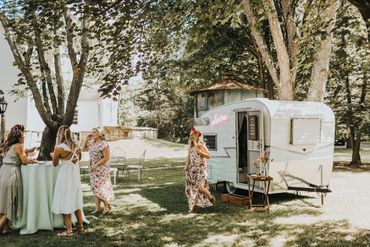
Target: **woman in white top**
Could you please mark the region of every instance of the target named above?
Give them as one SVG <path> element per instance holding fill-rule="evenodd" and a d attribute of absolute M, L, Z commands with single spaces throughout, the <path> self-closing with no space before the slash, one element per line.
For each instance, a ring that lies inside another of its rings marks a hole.
<path fill-rule="evenodd" d="M 73 140 L 71 134 L 69 127 L 64 125 L 58 129 L 56 140 L 56 144 L 53 155 L 53 165 L 56 167 L 61 159 L 61 165 L 56 182 L 53 196 L 52 211 L 56 214 L 63 214 L 64 220 L 66 227 L 65 235 L 72 235 L 73 233 L 72 227 L 71 214 L 75 213 L 78 223 L 77 227 L 79 232 L 84 232 L 83 223 L 83 218 L 82 209 L 83 205 L 82 190 L 80 176 L 79 160 L 81 159 L 81 150 Z"/>

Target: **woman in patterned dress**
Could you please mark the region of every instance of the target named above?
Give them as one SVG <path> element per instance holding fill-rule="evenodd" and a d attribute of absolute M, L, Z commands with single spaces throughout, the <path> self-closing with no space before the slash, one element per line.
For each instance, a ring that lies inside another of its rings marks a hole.
<path fill-rule="evenodd" d="M 200 141 L 201 133 L 193 128 L 190 133 L 189 140 L 189 148 L 187 162 L 184 170 L 186 175 L 185 192 L 188 201 L 189 209 L 189 213 L 193 213 L 197 207 L 208 207 L 212 206 L 215 202 L 215 197 L 211 195 L 211 194 L 208 188 L 208 181 L 207 164 L 205 159 L 210 159 L 210 155 L 208 150 L 204 143 Z"/>
<path fill-rule="evenodd" d="M 0 233 L 6 233 L 10 230 L 8 224 L 8 220 L 14 224 L 21 218 L 22 211 L 23 190 L 21 172 L 21 165 L 36 163 L 36 160 L 27 158 L 27 150 L 24 149 L 24 126 L 18 124 L 12 127 L 3 146 L 2 147 L 4 152 L 3 163 L 0 169 Z"/>
<path fill-rule="evenodd" d="M 94 216 L 100 212 L 100 205 L 102 201 L 104 204 L 103 214 L 105 215 L 109 213 L 110 209 L 110 204 L 114 199 L 113 187 L 111 182 L 110 173 L 110 165 L 109 161 L 110 157 L 110 151 L 108 143 L 105 140 L 105 136 L 103 131 L 96 128 L 94 128 L 82 145 L 82 150 L 84 151 L 88 150 L 90 159 L 89 169 L 90 173 L 90 186 L 95 196 L 95 209 L 93 212 Z"/>

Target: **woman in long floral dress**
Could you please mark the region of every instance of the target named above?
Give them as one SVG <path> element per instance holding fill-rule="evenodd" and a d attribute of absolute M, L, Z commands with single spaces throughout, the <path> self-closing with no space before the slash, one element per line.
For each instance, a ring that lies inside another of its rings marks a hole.
<path fill-rule="evenodd" d="M 203 208 L 212 206 L 215 202 L 215 197 L 211 195 L 211 194 L 208 188 L 208 181 L 207 164 L 205 159 L 210 159 L 210 155 L 208 150 L 204 143 L 200 141 L 201 133 L 193 128 L 190 133 L 189 140 L 189 145 L 188 156 L 185 168 L 186 183 L 185 184 L 185 192 L 188 202 L 189 209 L 189 213 L 194 213 L 197 207 L 201 207 Z"/>
<path fill-rule="evenodd" d="M 95 209 L 93 212 L 94 216 L 100 212 L 100 206 L 102 201 L 104 204 L 104 208 L 103 213 L 104 215 L 109 213 L 111 207 L 110 204 L 114 199 L 113 187 L 111 182 L 110 173 L 110 153 L 109 144 L 105 141 L 105 137 L 104 132 L 96 128 L 94 128 L 82 145 L 82 150 L 88 150 L 90 159 L 89 169 L 90 173 L 90 186 L 95 196 Z"/>

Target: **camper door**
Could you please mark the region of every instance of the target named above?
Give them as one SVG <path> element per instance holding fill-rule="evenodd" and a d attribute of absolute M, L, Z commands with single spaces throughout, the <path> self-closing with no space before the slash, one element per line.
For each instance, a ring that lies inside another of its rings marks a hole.
<path fill-rule="evenodd" d="M 257 168 L 259 164 L 257 159 L 263 154 L 264 150 L 263 149 L 264 145 L 263 140 L 264 140 L 263 133 L 263 118 L 262 111 L 248 110 L 236 110 L 237 122 L 236 120 L 237 129 L 236 127 L 237 135 L 236 143 L 237 149 L 237 172 L 238 170 L 237 178 L 239 183 L 247 183 L 247 175 L 260 172 Z"/>

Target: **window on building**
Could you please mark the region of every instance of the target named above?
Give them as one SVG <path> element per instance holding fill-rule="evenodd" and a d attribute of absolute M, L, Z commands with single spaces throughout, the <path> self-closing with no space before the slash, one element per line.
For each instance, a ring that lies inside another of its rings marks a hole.
<path fill-rule="evenodd" d="M 217 151 L 217 135 L 204 135 L 203 139 L 204 139 L 205 142 L 208 149 L 212 151 Z"/>
<path fill-rule="evenodd" d="M 78 124 L 78 109 L 76 105 L 75 114 L 74 115 L 72 124 Z"/>

